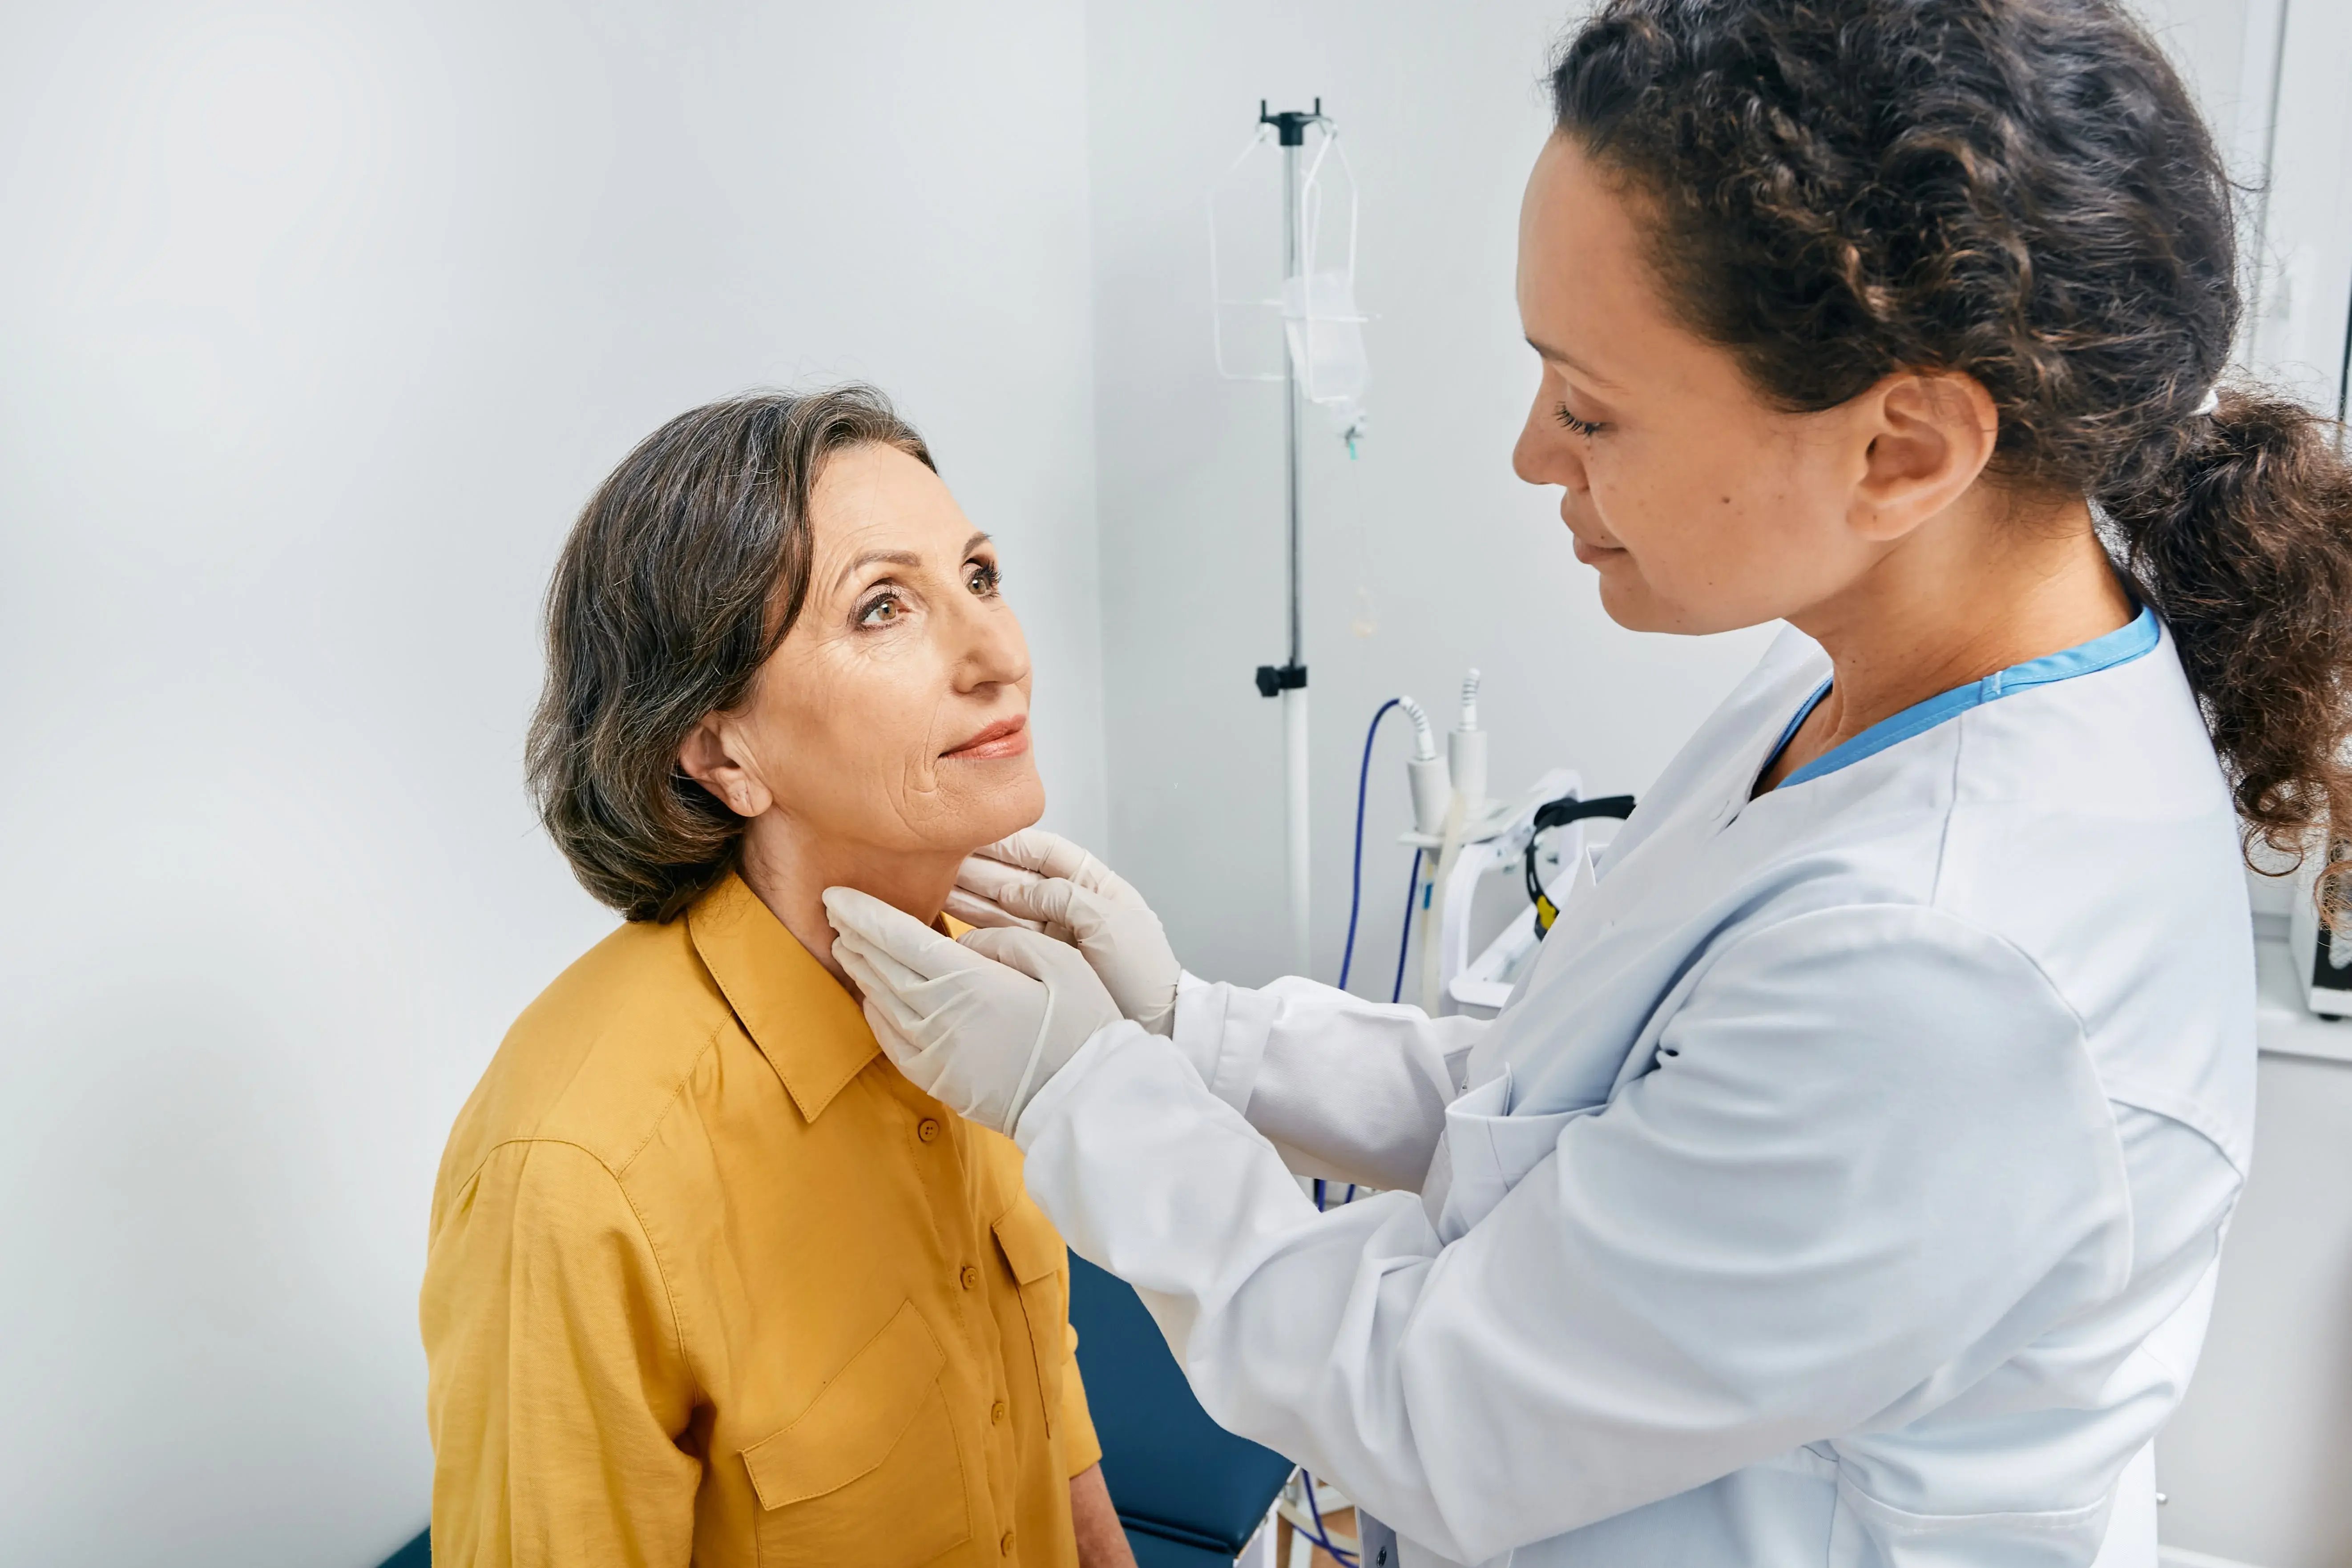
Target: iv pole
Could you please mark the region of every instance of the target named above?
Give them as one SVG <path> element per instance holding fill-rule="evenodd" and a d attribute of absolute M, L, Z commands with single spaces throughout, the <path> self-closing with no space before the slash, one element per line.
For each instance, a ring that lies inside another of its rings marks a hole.
<path fill-rule="evenodd" d="M 1289 335 L 1286 333 L 1284 389 L 1286 494 L 1287 660 L 1283 666 L 1258 666 L 1255 680 L 1261 696 L 1282 700 L 1285 738 L 1285 834 L 1291 973 L 1310 974 L 1307 671 L 1303 658 L 1302 613 L 1302 494 L 1299 366 Z M 1298 165 L 1307 127 L 1322 120 L 1318 96 L 1312 110 L 1269 114 L 1263 100 L 1259 124 L 1275 126 L 1283 156 L 1285 277 L 1303 275 L 1297 185 Z"/>

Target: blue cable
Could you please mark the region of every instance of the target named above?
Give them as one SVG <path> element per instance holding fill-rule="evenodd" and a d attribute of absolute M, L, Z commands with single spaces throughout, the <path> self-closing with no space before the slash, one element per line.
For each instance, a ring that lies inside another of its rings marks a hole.
<path fill-rule="evenodd" d="M 1400 706 L 1398 699 L 1390 699 L 1375 712 L 1368 731 L 1360 766 L 1359 787 L 1352 850 L 1350 911 L 1338 986 L 1344 991 L 1350 973 L 1360 910 L 1362 843 L 1370 758 L 1380 725 L 1390 710 Z M 1299 1472 L 1314 1528 L 1308 1539 L 1344 1568 L 1360 1568 L 1357 1556 L 1340 1549 L 1331 1540 L 1316 1499 L 1313 1476 L 1302 1468 Z M 1412 918 L 1412 900 L 1419 890 L 1419 872 L 1423 852 L 1417 847 L 1412 863 L 1397 969 L 1391 999 L 1393 1004 L 1401 994 Z M 1326 1207 L 1328 1188 L 1324 1179 L 1316 1179 L 1313 1184 L 1314 1200 L 1318 1212 Z M 1342 1203 L 1352 1203 L 1357 1186 L 1350 1182 Z"/>
<path fill-rule="evenodd" d="M 1391 698 L 1377 710 L 1369 726 L 1360 767 L 1359 794 L 1355 817 L 1349 919 L 1338 985 L 1344 992 L 1349 976 L 1360 904 L 1362 843 L 1366 809 L 1368 778 L 1373 746 L 1381 721 L 1391 710 L 1400 706 L 1400 699 Z"/>
<path fill-rule="evenodd" d="M 1404 916 L 1401 935 L 1395 980 L 1392 984 L 1391 1002 L 1394 1004 L 1400 1000 L 1412 921 L 1414 899 L 1420 892 L 1419 869 L 1424 851 L 1416 847 L 1411 869 Z"/>
<path fill-rule="evenodd" d="M 1331 1541 L 1315 1497 L 1315 1487 L 1312 1476 L 1302 1468 L 1300 1472 L 1310 1512 L 1316 1528 L 1309 1539 L 1345 1568 L 1358 1568 L 1356 1557 L 1335 1545 Z"/>

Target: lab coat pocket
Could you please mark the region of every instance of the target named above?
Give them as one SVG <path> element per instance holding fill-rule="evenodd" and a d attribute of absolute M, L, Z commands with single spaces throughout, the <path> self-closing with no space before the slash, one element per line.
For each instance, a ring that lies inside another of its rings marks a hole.
<path fill-rule="evenodd" d="M 1585 1107 L 1557 1112 L 1510 1114 L 1510 1076 L 1507 1065 L 1495 1077 L 1462 1095 L 1446 1108 L 1444 1131 L 1422 1192 L 1424 1208 L 1443 1245 L 1451 1245 L 1491 1212 L 1503 1197 L 1555 1148 L 1563 1125 L 1599 1108 Z"/>
<path fill-rule="evenodd" d="M 760 1562 L 796 1568 L 856 1563 L 875 1568 L 912 1568 L 961 1543 L 971 1533 L 963 1474 L 946 1400 L 939 1381 L 946 1355 L 916 1307 L 909 1301 L 824 1385 L 808 1406 L 785 1427 L 743 1451 L 743 1459 L 762 1510 L 757 1528 Z"/>
<path fill-rule="evenodd" d="M 1047 1430 L 1051 1434 L 1059 1425 L 1065 1370 L 1068 1362 L 1066 1248 L 1057 1231 L 1033 1201 L 1024 1196 L 992 1225 L 1000 1248 L 1016 1283 L 1028 1330 Z"/>
<path fill-rule="evenodd" d="M 1832 1568 L 1970 1568 L 1991 1562 L 2021 1568 L 2067 1568 L 2092 1563 L 2100 1551 L 2111 1511 L 2112 1497 L 2074 1509 L 1997 1513 L 1926 1514 L 1901 1510 L 1877 1500 L 1841 1476 L 1828 1560 Z"/>

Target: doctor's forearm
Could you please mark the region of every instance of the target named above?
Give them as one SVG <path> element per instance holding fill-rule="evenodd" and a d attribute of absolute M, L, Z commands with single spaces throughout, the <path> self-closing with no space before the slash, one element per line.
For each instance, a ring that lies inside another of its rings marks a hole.
<path fill-rule="evenodd" d="M 1294 1171 L 1391 1190 L 1417 1190 L 1444 1125 L 1444 1108 L 1458 1089 L 1459 1067 L 1486 1025 L 1468 1018 L 1431 1018 L 1412 1008 L 1375 1004 L 1308 981 L 1287 977 L 1260 990 L 1211 984 L 1188 975 L 1180 993 L 1174 1040 L 1210 1089 L 1278 1147 Z"/>
<path fill-rule="evenodd" d="M 1028 1189 L 1077 1254 L 1129 1281 L 1141 1295 L 1197 1396 L 1215 1422 L 1338 1479 L 1361 1505 L 1443 1557 L 1473 1562 L 1427 1489 L 1392 1375 L 1382 1366 L 1361 1370 L 1366 1352 L 1385 1363 L 1388 1348 L 1359 1346 L 1335 1362 L 1358 1291 L 1409 1290 L 1436 1248 L 1418 1204 L 1397 1193 L 1320 1215 L 1262 1136 L 1202 1088 L 1193 1068 L 1165 1042 L 1130 1025 L 1100 1033 L 1030 1103 L 1016 1130 Z M 1379 1429 L 1370 1463 L 1359 1417 Z"/>

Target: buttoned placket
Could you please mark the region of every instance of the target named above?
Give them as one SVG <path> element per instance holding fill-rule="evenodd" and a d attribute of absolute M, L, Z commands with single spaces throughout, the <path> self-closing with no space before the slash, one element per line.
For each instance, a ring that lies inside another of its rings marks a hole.
<path fill-rule="evenodd" d="M 1053 1452 L 1045 1425 L 1027 1426 L 1014 1396 L 1037 1401 L 1043 1380 L 1025 1377 L 1035 1349 L 1026 1307 L 993 1221 L 1022 1198 L 1019 1178 L 981 1132 L 917 1089 L 884 1059 L 847 991 L 839 994 L 739 879 L 730 877 L 696 906 L 687 927 L 698 956 L 751 1041 L 777 1073 L 801 1118 L 812 1124 L 853 1104 L 861 1118 L 879 1118 L 873 1133 L 903 1152 L 904 1164 L 889 1175 L 909 1233 L 891 1252 L 908 1297 L 950 1353 L 939 1377 L 961 1466 L 969 1536 L 956 1557 L 969 1563 L 994 1562 L 1018 1549 L 1005 1546 L 1034 1479 L 1026 1468 Z"/>
<path fill-rule="evenodd" d="M 1017 1455 L 1009 1420 L 997 1417 L 997 1411 L 1010 1412 L 1003 1379 L 1003 1339 L 986 1289 L 984 1248 L 994 1244 L 985 1220 L 976 1210 L 968 1183 L 963 1144 L 970 1132 L 949 1125 L 950 1112 L 891 1069 L 891 1091 L 908 1110 L 915 1161 L 929 1208 L 932 1235 L 940 1240 L 949 1275 L 943 1289 L 960 1331 L 975 1351 L 970 1363 L 984 1372 L 988 1416 L 971 1436 L 982 1453 L 986 1497 L 972 1496 L 974 1542 L 1010 1542 Z"/>

